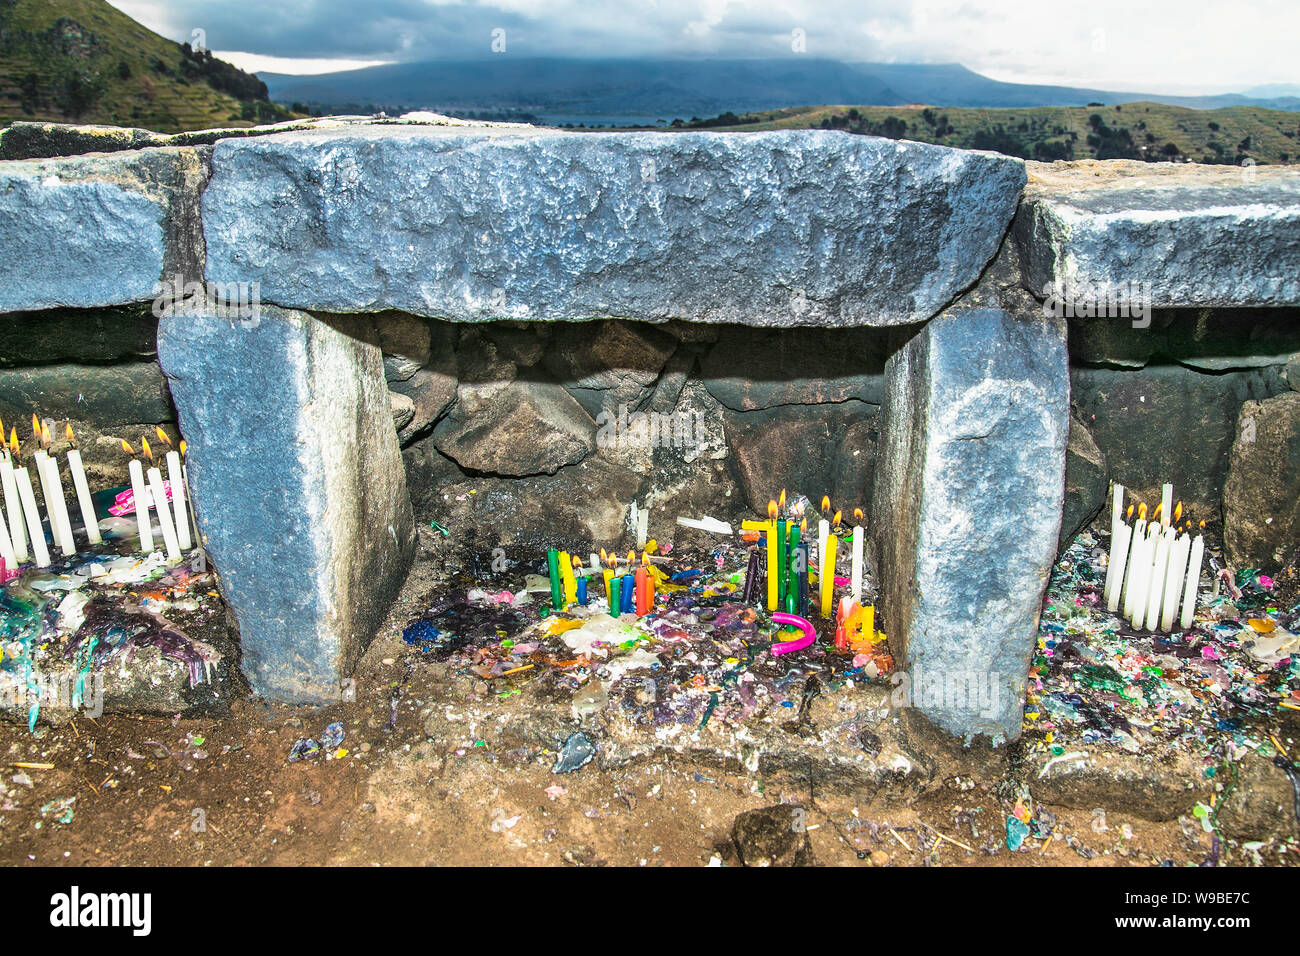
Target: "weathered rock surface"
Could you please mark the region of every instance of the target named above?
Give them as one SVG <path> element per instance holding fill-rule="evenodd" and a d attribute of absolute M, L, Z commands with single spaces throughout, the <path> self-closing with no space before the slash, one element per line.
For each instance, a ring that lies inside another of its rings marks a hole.
<path fill-rule="evenodd" d="M 725 407 L 742 412 L 794 404 L 828 404 L 856 400 L 878 405 L 883 398 L 885 361 L 889 353 L 888 335 L 880 330 L 809 330 L 795 335 L 733 326 L 721 329 L 718 341 L 701 361 L 701 375 L 706 387 Z"/>
<path fill-rule="evenodd" d="M 732 839 L 740 860 L 745 867 L 799 866 L 813 865 L 814 861 L 807 830 L 807 809 L 801 806 L 781 804 L 742 812 L 733 821 Z"/>
<path fill-rule="evenodd" d="M 1290 354 L 1300 348 L 1300 314 L 1293 309 L 1171 309 L 1153 311 L 1149 327 L 1135 327 L 1130 319 L 1077 317 L 1069 319 L 1070 358 L 1084 364 L 1137 369 L 1154 360 L 1166 360 L 1209 371 L 1225 371 L 1285 364 Z"/>
<path fill-rule="evenodd" d="M 1071 415 L 1066 453 L 1066 482 L 1062 521 L 1057 550 L 1064 551 L 1081 529 L 1096 516 L 1105 503 L 1109 486 L 1106 460 L 1085 424 L 1075 415 Z"/>
<path fill-rule="evenodd" d="M 1226 797 L 1217 817 L 1217 823 L 1224 835 L 1239 842 L 1262 841 L 1272 839 L 1285 840 L 1300 837 L 1300 822 L 1297 818 L 1296 794 L 1290 775 L 1270 760 L 1255 754 L 1248 754 L 1236 766 L 1237 778 L 1235 786 Z"/>
<path fill-rule="evenodd" d="M 34 410 L 46 418 L 90 422 L 101 430 L 138 423 L 165 423 L 175 419 L 166 380 L 158 366 L 147 361 L 111 365 L 82 365 L 62 364 L 0 369 L 0 420 L 13 424 L 29 421 Z"/>
<path fill-rule="evenodd" d="M 1159 759 L 1111 750 L 1072 750 L 1059 759 L 1051 753 L 1036 756 L 1029 764 L 1026 781 L 1036 799 L 1047 804 L 1087 810 L 1097 808 L 1128 813 L 1153 821 L 1172 820 L 1191 811 L 1197 802 L 1207 799 L 1212 790 L 1211 781 L 1205 776 L 1204 765 L 1200 757 L 1173 750 L 1166 751 Z"/>
<path fill-rule="evenodd" d="M 0 316 L 0 367 L 70 363 L 109 363 L 127 360 L 145 360 L 154 358 L 157 321 L 147 306 L 136 305 L 90 310 L 61 310 L 14 313 Z"/>
<path fill-rule="evenodd" d="M 303 313 L 263 306 L 258 321 L 236 323 L 208 314 L 167 317 L 159 324 L 159 355 L 177 405 L 182 430 L 191 447 L 189 474 L 199 525 L 227 601 L 238 619 L 245 671 L 255 692 L 274 699 L 310 702 L 338 700 L 341 684 L 373 635 L 403 581 L 414 552 L 412 513 L 377 346 L 347 336 Z M 267 380 L 279 382 L 277 394 L 268 395 Z"/>
<path fill-rule="evenodd" d="M 766 515 L 768 502 L 777 497 L 783 488 L 800 491 L 815 502 L 827 494 L 835 507 L 851 518 L 853 508 L 867 508 L 867 482 L 874 462 L 877 407 L 854 399 L 835 405 L 801 405 L 741 413 L 724 412 L 726 432 L 739 489 L 752 514 Z"/>
<path fill-rule="evenodd" d="M 1238 412 L 1245 401 L 1264 399 L 1287 388 L 1275 369 L 1252 369 L 1213 375 L 1177 365 L 1154 365 L 1138 370 L 1093 369 L 1075 366 L 1071 371 L 1072 401 L 1107 459 L 1111 477 L 1153 508 L 1159 500 L 1162 482 L 1173 482 L 1176 496 L 1205 518 L 1216 512 L 1220 506 Z"/>
<path fill-rule="evenodd" d="M 1064 322 L 1032 314 L 1020 318 L 995 309 L 954 309 L 929 323 L 889 360 L 869 529 L 881 574 L 882 626 L 901 650 L 901 666 L 964 681 L 964 692 L 920 701 L 920 710 L 951 733 L 1013 739 L 1019 734 L 1028 663 L 1036 635 L 1041 598 L 1056 551 L 1063 499 L 1069 392 Z"/>
<path fill-rule="evenodd" d="M 1223 496 L 1224 542 L 1228 560 L 1238 568 L 1251 567 L 1273 572 L 1290 563 L 1300 549 L 1300 392 L 1289 391 L 1262 401 L 1246 401 L 1239 412 Z"/>
<path fill-rule="evenodd" d="M 164 148 L 67 158 L 0 162 L 0 312 L 61 307 L 99 307 L 154 300 L 156 283 L 181 275 L 186 282 L 202 278 L 203 241 L 199 215 L 199 195 L 207 176 L 207 148 Z"/>
<path fill-rule="evenodd" d="M 628 317 L 769 325 L 887 325 L 925 320 L 973 282 L 993 254 L 1017 203 L 1025 172 L 1017 159 L 921 144 L 811 131 L 744 134 L 570 133 L 540 130 L 372 126 L 221 141 L 214 148 L 214 176 L 203 197 L 209 279 L 260 280 L 262 299 L 288 306 L 350 312 L 390 308 L 457 320 Z"/>
<path fill-rule="evenodd" d="M 566 323 L 556 326 L 542 365 L 559 381 L 564 383 L 593 418 L 604 411 L 615 415 L 624 404 L 631 410 L 639 410 L 645 405 L 665 364 L 676 348 L 677 342 L 672 336 L 650 324 L 619 321 L 603 321 L 591 323 Z"/>
<path fill-rule="evenodd" d="M 1046 297 L 1045 286 L 1058 285 L 1067 290 L 1143 286 L 1153 307 L 1194 306 L 1279 306 L 1300 304 L 1300 246 L 1294 240 L 1300 225 L 1300 175 L 1293 170 L 1090 160 L 1070 163 L 1028 164 L 1030 179 L 1013 229 L 1025 264 L 1026 279 L 1033 294 Z"/>
<path fill-rule="evenodd" d="M 1296 391 L 1300 391 L 1300 352 L 1289 358 L 1285 370 L 1284 374 L 1290 388 Z"/>

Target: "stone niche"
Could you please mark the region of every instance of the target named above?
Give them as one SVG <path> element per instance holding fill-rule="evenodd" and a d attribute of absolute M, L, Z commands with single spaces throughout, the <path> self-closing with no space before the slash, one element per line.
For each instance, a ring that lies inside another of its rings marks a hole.
<path fill-rule="evenodd" d="M 1300 546 L 1298 405 L 1300 176 L 1261 169 L 1256 180 L 1157 164 L 1026 164 L 1008 157 L 828 132 L 744 134 L 576 134 L 517 127 L 332 122 L 319 128 L 85 157 L 52 156 L 22 139 L 0 141 L 0 310 L 0 418 L 17 422 L 34 408 L 75 422 L 92 476 L 120 481 L 126 464 L 116 438 L 162 423 L 187 436 L 199 523 L 240 631 L 244 669 L 255 692 L 280 700 L 332 700 L 403 581 L 419 535 L 446 561 L 467 564 L 495 548 L 630 546 L 633 503 L 681 543 L 713 540 L 675 527 L 677 515 L 735 520 L 761 513 L 782 487 L 867 513 L 880 617 L 903 666 L 951 677 L 994 674 L 1000 693 L 981 710 L 926 705 L 928 715 L 953 734 L 1015 738 L 1046 577 L 1057 551 L 1098 515 L 1112 479 L 1153 498 L 1165 479 L 1223 534 L 1235 561 L 1265 567 Z M 1052 291 L 1116 286 L 1135 288 L 1150 321 L 1051 314 Z M 227 295 L 245 285 L 260 299 L 251 314 L 208 305 L 157 319 L 149 303 L 175 277 Z M 102 243 L 86 242 L 89 207 L 112 212 Z M 427 532 L 430 520 L 454 530 L 449 540 Z M 120 242 L 124 223 L 140 243 Z"/>

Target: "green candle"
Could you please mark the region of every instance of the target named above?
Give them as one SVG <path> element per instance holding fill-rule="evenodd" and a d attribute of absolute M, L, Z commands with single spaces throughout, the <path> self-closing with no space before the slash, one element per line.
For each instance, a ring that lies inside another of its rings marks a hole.
<path fill-rule="evenodd" d="M 799 553 L 799 548 L 801 537 L 800 526 L 791 522 L 790 528 L 789 551 L 790 558 L 789 563 L 789 571 L 787 587 L 787 593 L 793 593 L 797 596 L 799 589 L 800 562 Z M 802 573 L 807 573 L 805 568 Z"/>
<path fill-rule="evenodd" d="M 777 567 L 776 571 L 778 583 L 778 607 L 784 608 L 787 589 L 788 548 L 787 525 L 786 520 L 777 520 Z"/>
<path fill-rule="evenodd" d="M 552 607 L 556 610 L 563 609 L 563 587 L 559 567 L 559 551 L 555 548 L 548 548 L 547 557 L 551 595 Z"/>

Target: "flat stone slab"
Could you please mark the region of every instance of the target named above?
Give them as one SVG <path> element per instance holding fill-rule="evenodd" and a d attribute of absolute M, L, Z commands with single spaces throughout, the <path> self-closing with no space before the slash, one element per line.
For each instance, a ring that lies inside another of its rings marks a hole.
<path fill-rule="evenodd" d="M 378 346 L 351 337 L 306 314 L 264 306 L 255 318 L 233 319 L 209 313 L 168 315 L 159 324 L 158 352 L 177 407 L 181 430 L 189 445 L 189 479 L 199 525 L 223 593 L 238 619 L 244 670 L 255 693 L 283 701 L 322 702 L 340 699 L 342 686 L 401 587 L 415 550 L 413 516 Z"/>
<path fill-rule="evenodd" d="M 1091 160 L 1056 164 L 1028 163 L 1029 180 L 1014 228 L 1031 292 L 1045 298 L 1049 285 L 1083 297 L 1093 294 L 1104 303 L 1107 289 L 1129 289 L 1135 283 L 1149 307 L 1291 306 L 1300 304 L 1300 174 L 1289 168 L 1235 167 Z"/>
<path fill-rule="evenodd" d="M 1035 643 L 1043 594 L 1056 551 L 1063 501 L 1069 389 L 1064 321 L 1033 314 L 1020 318 L 997 309 L 960 309 L 942 314 L 917 333 L 888 361 L 869 529 L 879 568 L 882 626 L 898 649 L 912 705 L 953 735 L 1014 739 L 1020 733 L 1029 659 Z"/>
<path fill-rule="evenodd" d="M 261 300 L 284 306 L 346 313 L 394 308 L 421 315 L 460 320 L 630 318 L 773 326 L 890 325 L 925 321 L 975 281 L 994 253 L 1016 207 L 1025 178 L 1022 162 L 1009 157 L 829 132 L 583 134 L 526 128 L 464 128 L 378 125 L 221 141 L 214 146 L 213 177 L 202 199 L 209 280 L 261 282 Z"/>
<path fill-rule="evenodd" d="M 156 283 L 181 275 L 186 282 L 202 277 L 202 236 L 199 221 L 199 194 L 207 175 L 206 148 L 173 147 L 54 159 L 0 162 L 0 312 L 69 307 L 101 307 L 154 300 Z"/>

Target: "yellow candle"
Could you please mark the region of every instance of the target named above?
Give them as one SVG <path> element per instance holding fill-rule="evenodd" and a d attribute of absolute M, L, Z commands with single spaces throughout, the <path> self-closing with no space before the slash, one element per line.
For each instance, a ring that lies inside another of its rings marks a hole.
<path fill-rule="evenodd" d="M 862 636 L 867 641 L 872 641 L 875 633 L 874 628 L 874 605 L 867 605 L 864 609 L 864 621 L 862 629 Z"/>
<path fill-rule="evenodd" d="M 559 568 L 562 580 L 565 606 L 576 603 L 576 579 L 573 572 L 572 557 L 568 552 L 561 552 L 559 556 Z"/>
<path fill-rule="evenodd" d="M 831 617 L 834 582 L 834 574 L 837 545 L 837 536 L 831 534 L 827 539 L 825 546 L 825 554 L 822 566 L 819 570 L 821 591 L 821 613 L 824 618 Z"/>

